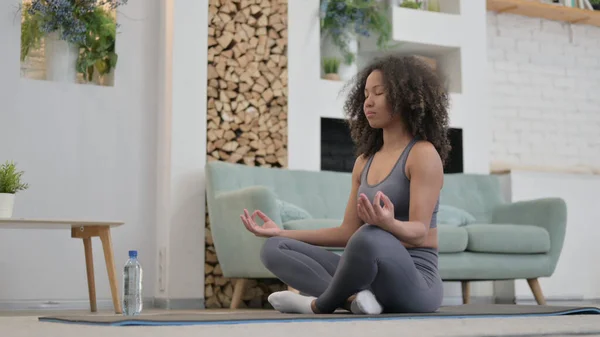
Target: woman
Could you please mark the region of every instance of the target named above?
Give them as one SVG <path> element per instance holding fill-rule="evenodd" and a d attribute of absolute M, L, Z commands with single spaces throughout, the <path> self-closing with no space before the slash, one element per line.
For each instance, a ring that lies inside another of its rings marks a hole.
<path fill-rule="evenodd" d="M 352 174 L 352 186 L 343 221 L 339 227 L 313 230 L 283 230 L 258 209 L 251 215 L 246 209 L 240 218 L 248 230 L 258 236 L 270 238 L 265 242 L 261 255 L 264 265 L 281 280 L 307 296 L 290 291 L 277 292 L 270 295 L 268 301 L 279 311 L 289 313 L 331 313 L 342 307 L 358 314 L 368 314 L 436 311 L 441 304 L 443 295 L 442 282 L 438 272 L 438 258 L 437 215 L 440 191 L 443 185 L 443 165 L 450 149 L 447 133 L 448 123 L 448 98 L 443 86 L 433 70 L 417 57 L 389 56 L 372 63 L 358 74 L 345 104 L 345 110 L 353 139 L 357 147 L 357 157 Z M 322 247 L 346 247 L 341 257 Z M 256 215 L 265 223 L 259 227 L 255 222 Z"/>

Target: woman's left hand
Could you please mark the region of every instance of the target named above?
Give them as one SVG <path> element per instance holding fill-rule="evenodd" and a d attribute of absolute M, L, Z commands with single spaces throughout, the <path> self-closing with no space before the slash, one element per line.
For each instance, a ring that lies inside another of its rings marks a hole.
<path fill-rule="evenodd" d="M 365 194 L 360 194 L 358 199 L 357 210 L 359 216 L 365 223 L 378 226 L 385 229 L 390 227 L 395 220 L 394 213 L 394 205 L 386 195 L 379 191 L 376 194 L 372 205 Z M 385 204 L 382 208 L 381 201 Z"/>

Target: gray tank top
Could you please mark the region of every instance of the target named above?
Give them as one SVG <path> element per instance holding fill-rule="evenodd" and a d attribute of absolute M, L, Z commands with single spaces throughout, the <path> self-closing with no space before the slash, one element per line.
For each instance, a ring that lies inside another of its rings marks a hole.
<path fill-rule="evenodd" d="M 368 160 L 361 174 L 361 183 L 358 191 L 359 195 L 363 193 L 373 202 L 375 195 L 378 191 L 382 191 L 390 199 L 394 206 L 395 219 L 402 221 L 409 221 L 410 191 L 410 182 L 405 173 L 405 167 L 407 159 L 411 149 L 417 141 L 417 138 L 413 138 L 403 151 L 391 171 L 385 179 L 376 185 L 370 185 L 367 181 L 367 176 L 373 159 L 372 155 Z M 437 228 L 437 214 L 439 206 L 439 197 L 432 215 L 430 223 L 430 228 Z"/>

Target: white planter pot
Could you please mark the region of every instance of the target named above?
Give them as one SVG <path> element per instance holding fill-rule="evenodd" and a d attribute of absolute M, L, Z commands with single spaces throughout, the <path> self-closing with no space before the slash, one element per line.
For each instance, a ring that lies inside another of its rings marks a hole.
<path fill-rule="evenodd" d="M 350 64 L 346 64 L 344 61 L 344 58 L 341 52 L 337 46 L 333 44 L 331 37 L 327 33 L 321 40 L 321 65 L 323 58 L 328 57 L 335 57 L 341 60 L 338 73 L 342 81 L 346 81 L 350 79 L 357 74 L 358 70 L 356 61 L 356 57 L 358 52 L 358 40 L 355 35 L 350 40 L 348 44 L 348 48 L 355 56 L 354 62 Z"/>
<path fill-rule="evenodd" d="M 59 31 L 55 31 L 45 36 L 45 61 L 46 79 L 51 81 L 62 82 L 75 83 L 77 79 L 76 63 L 79 55 L 79 49 L 77 46 L 60 39 Z"/>
<path fill-rule="evenodd" d="M 0 218 L 11 218 L 12 216 L 14 206 L 15 194 L 1 193 L 0 194 Z"/>

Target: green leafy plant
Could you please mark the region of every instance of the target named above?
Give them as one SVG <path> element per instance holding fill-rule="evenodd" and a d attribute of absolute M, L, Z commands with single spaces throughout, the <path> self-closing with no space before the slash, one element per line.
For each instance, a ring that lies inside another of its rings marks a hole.
<path fill-rule="evenodd" d="M 341 60 L 337 58 L 332 57 L 330 58 L 323 58 L 323 66 L 325 74 L 334 74 L 338 73 L 339 68 L 341 61 Z"/>
<path fill-rule="evenodd" d="M 321 32 L 331 36 L 332 43 L 338 47 L 344 58 L 345 64 L 350 64 L 355 60 L 355 55 L 349 51 L 348 45 L 353 35 L 368 37 L 372 34 L 378 34 L 377 43 L 378 48 L 383 49 L 387 48 L 387 44 L 391 39 L 391 24 L 387 15 L 386 2 L 381 1 L 363 0 L 321 0 L 320 14 L 321 22 Z"/>
<path fill-rule="evenodd" d="M 115 50 L 116 33 L 118 26 L 116 19 L 112 14 L 112 10 L 127 3 L 127 0 L 32 0 L 32 2 L 25 2 L 18 7 L 21 12 L 21 61 L 24 61 L 32 49 L 39 48 L 41 40 L 48 34 L 55 31 L 59 32 L 60 38 L 78 47 L 79 54 L 75 69 L 82 75 L 86 81 L 91 81 L 96 71 L 100 76 L 110 73 L 112 69 L 116 67 L 118 56 Z"/>
<path fill-rule="evenodd" d="M 406 8 L 417 9 L 421 9 L 422 7 L 422 2 L 418 0 L 414 1 L 415 0 L 404 0 L 400 5 L 400 7 Z"/>
<path fill-rule="evenodd" d="M 116 33 L 116 21 L 107 10 L 101 7 L 97 7 L 94 11 L 88 13 L 81 18 L 85 22 L 89 32 L 86 36 L 85 42 L 80 44 L 80 54 L 77 63 L 77 71 L 82 74 L 87 82 L 92 81 L 94 73 L 97 72 L 101 76 L 110 73 L 112 69 L 116 67 L 118 56 L 115 51 Z"/>
<path fill-rule="evenodd" d="M 0 166 L 0 193 L 16 194 L 19 191 L 25 190 L 29 187 L 28 184 L 20 182 L 24 171 L 17 171 L 15 162 L 6 161 L 3 165 Z"/>

